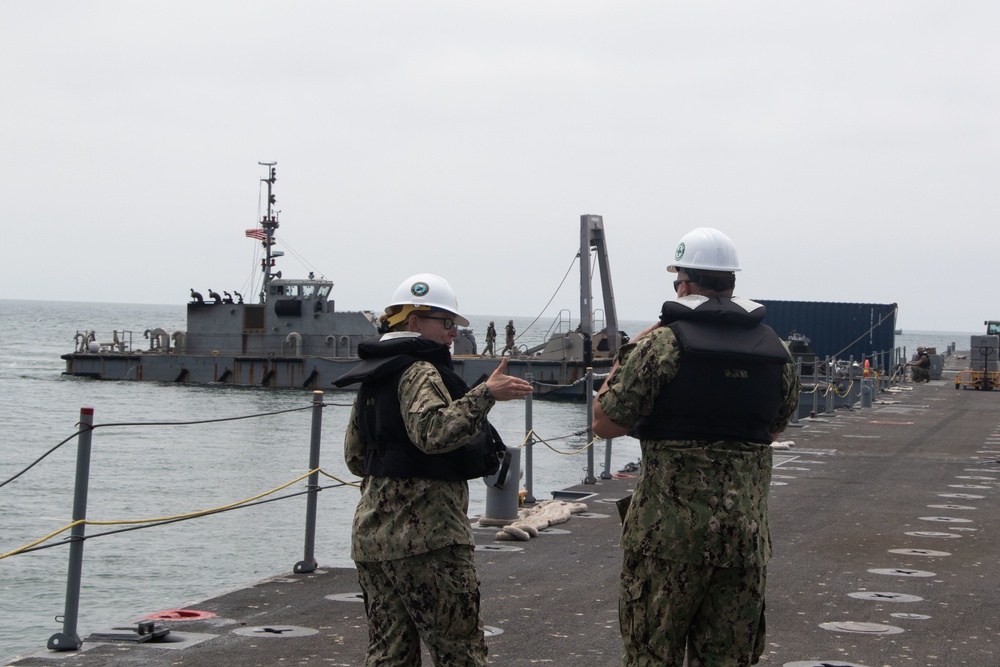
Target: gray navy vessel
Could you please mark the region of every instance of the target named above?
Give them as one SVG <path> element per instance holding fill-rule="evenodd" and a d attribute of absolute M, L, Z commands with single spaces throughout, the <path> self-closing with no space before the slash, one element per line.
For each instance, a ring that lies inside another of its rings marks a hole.
<path fill-rule="evenodd" d="M 266 167 L 267 208 L 258 228 L 246 232 L 261 242 L 264 250 L 261 266 L 263 280 L 258 303 L 245 303 L 242 295 L 210 292 L 206 297 L 192 289 L 187 309 L 187 330 L 170 332 L 158 327 L 143 332 L 148 345 L 135 346 L 133 332 L 115 330 L 109 342 L 101 342 L 93 331 L 77 331 L 75 351 L 61 356 L 67 362 L 64 374 L 97 379 L 333 390 L 332 383 L 358 362 L 357 347 L 363 339 L 377 335 L 377 314 L 363 311 L 338 312 L 331 297 L 333 282 L 310 275 L 303 279 L 284 278 L 273 268 L 284 252 L 275 249 L 278 220 L 274 210 L 275 163 L 259 163 Z M 570 331 L 568 318 L 559 323 L 541 346 L 519 350 L 508 362 L 509 373 L 534 380 L 537 397 L 587 399 L 591 389 L 586 382 L 588 368 L 596 375 L 595 385 L 609 368 L 625 336 L 618 330 L 602 216 L 582 215 L 581 220 L 580 274 L 581 278 L 581 314 L 579 326 Z M 454 344 L 454 367 L 471 386 L 485 379 L 496 367 L 500 359 L 478 355 L 473 331 L 463 329 Z M 591 256 L 596 253 L 603 289 L 605 325 L 595 333 L 591 278 Z"/>

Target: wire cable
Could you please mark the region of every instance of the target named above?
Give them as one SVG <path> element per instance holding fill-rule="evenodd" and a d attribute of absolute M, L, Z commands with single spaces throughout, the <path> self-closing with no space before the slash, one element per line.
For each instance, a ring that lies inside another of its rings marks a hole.
<path fill-rule="evenodd" d="M 520 334 L 515 337 L 515 341 L 528 332 L 538 321 L 561 290 L 566 279 L 569 275 L 579 256 L 579 252 L 573 258 L 570 265 L 555 291 L 541 311 L 535 318 Z"/>
<path fill-rule="evenodd" d="M 312 409 L 317 404 L 311 404 L 303 407 L 257 414 L 223 418 L 217 418 L 205 420 L 177 422 L 128 422 L 95 424 L 90 426 L 90 431 L 100 428 L 130 426 L 183 426 L 242 420 L 275 415 Z M 15 475 L 0 483 L 0 489 L 18 478 L 56 450 L 85 431 L 87 429 L 80 429 L 57 444 L 48 451 Z M 320 403 L 322 407 L 332 406 L 350 407 L 344 404 L 334 404 Z"/>

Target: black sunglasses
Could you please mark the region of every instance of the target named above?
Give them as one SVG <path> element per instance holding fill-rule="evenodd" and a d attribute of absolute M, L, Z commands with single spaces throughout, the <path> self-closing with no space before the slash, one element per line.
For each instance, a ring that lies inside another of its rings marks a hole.
<path fill-rule="evenodd" d="M 428 319 L 437 320 L 441 322 L 445 330 L 449 330 L 452 329 L 455 323 L 453 319 L 449 318 L 443 318 L 439 317 L 418 315 L 417 317 L 423 319 Z"/>
<path fill-rule="evenodd" d="M 690 283 L 694 281 L 688 280 L 677 280 L 673 281 L 673 287 L 676 293 L 678 290 L 680 285 L 686 283 Z"/>

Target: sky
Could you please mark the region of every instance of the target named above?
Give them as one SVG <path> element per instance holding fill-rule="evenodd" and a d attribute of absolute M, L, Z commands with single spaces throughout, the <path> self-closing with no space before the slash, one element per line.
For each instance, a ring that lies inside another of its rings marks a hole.
<path fill-rule="evenodd" d="M 0 7 L 0 200 L 4 220 L 6 273 L 18 287 L 8 298 L 156 304 L 186 303 L 191 289 L 252 293 L 259 288 L 259 244 L 244 236 L 261 215 L 263 162 L 277 162 L 278 268 L 287 279 L 313 272 L 335 282 L 333 297 L 340 310 L 381 309 L 404 278 L 423 271 L 448 278 L 465 312 L 556 316 L 561 308 L 578 313 L 580 215 L 603 215 L 619 319 L 653 321 L 672 291 L 666 267 L 681 236 L 699 226 L 715 227 L 733 238 L 742 267 L 736 293 L 750 298 L 899 304 L 897 328 L 972 332 L 1000 314 L 994 298 L 1000 171 L 1000 3 L 989 1 L 702 2 L 557 0 L 297 1 L 232 0 L 151 2 L 8 0 Z"/>

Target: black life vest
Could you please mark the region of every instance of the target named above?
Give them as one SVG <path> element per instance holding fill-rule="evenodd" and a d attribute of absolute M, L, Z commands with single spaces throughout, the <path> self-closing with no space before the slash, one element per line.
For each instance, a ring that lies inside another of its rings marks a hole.
<path fill-rule="evenodd" d="M 673 329 L 680 347 L 680 357 L 676 376 L 661 387 L 650 415 L 639 420 L 633 430 L 637 437 L 650 440 L 723 440 L 745 442 L 768 443 L 772 441 L 769 429 L 780 410 L 783 401 L 782 380 L 785 364 L 791 362 L 791 357 L 775 332 L 762 322 L 765 312 L 764 306 L 748 300 L 711 297 L 693 309 L 675 301 L 664 302 L 660 323 Z"/>
<path fill-rule="evenodd" d="M 333 383 L 341 387 L 360 382 L 357 406 L 359 411 L 361 434 L 366 446 L 364 474 L 385 477 L 423 478 L 450 481 L 468 480 L 500 473 L 495 486 L 502 487 L 511 457 L 495 428 L 486 420 L 481 431 L 465 446 L 442 454 L 426 454 L 409 439 L 402 416 L 398 395 L 399 380 L 405 370 L 418 361 L 426 361 L 434 365 L 440 374 L 453 401 L 469 392 L 469 386 L 453 369 L 449 347 L 423 337 L 412 336 L 385 340 L 368 340 L 359 344 L 358 352 L 363 361 Z"/>

